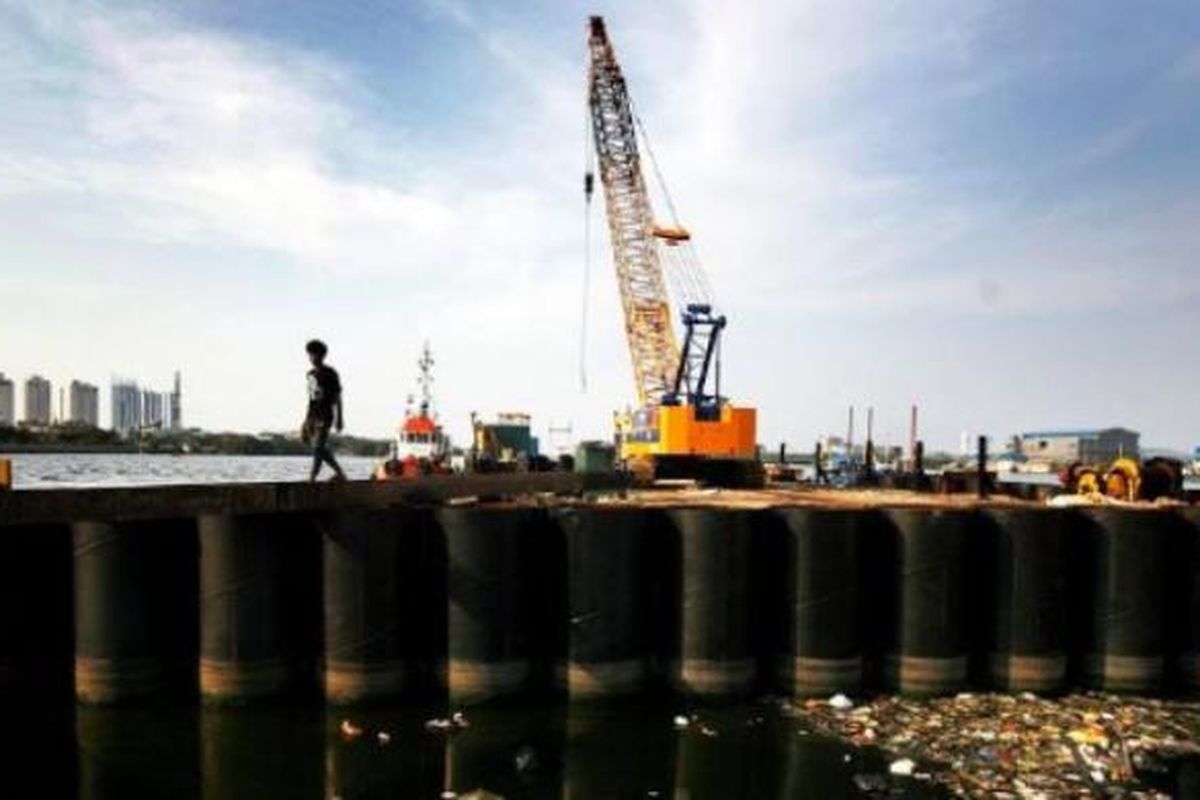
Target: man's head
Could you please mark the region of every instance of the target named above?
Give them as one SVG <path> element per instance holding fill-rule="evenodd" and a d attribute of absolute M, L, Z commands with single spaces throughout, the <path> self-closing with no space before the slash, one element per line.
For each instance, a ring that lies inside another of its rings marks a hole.
<path fill-rule="evenodd" d="M 305 348 L 311 362 L 314 366 L 318 366 L 322 364 L 327 353 L 328 347 L 320 340 L 314 339 L 307 342 Z"/>

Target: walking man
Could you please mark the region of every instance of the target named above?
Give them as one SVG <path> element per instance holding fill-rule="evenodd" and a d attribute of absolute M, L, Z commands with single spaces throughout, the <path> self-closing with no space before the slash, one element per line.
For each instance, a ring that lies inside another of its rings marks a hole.
<path fill-rule="evenodd" d="M 345 480 L 346 476 L 334 457 L 329 445 L 331 427 L 340 433 L 344 427 L 340 379 L 336 371 L 324 363 L 328 348 L 322 341 L 314 339 L 307 342 L 306 350 L 313 368 L 306 374 L 309 400 L 306 417 L 302 429 L 302 438 L 313 445 L 313 460 L 310 481 L 315 481 L 323 463 L 328 463 L 335 473 L 332 480 Z"/>

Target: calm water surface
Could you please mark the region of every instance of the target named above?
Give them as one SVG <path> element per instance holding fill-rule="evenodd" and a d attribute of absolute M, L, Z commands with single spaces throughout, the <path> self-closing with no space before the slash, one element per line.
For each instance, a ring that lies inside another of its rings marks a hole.
<path fill-rule="evenodd" d="M 13 463 L 15 489 L 82 487 L 100 487 L 208 483 L 307 480 L 311 459 L 305 456 L 238 456 L 138 454 L 5 454 Z M 338 456 L 339 460 L 350 479 L 368 479 L 377 461 L 371 457 Z M 327 477 L 330 473 L 326 467 L 322 474 Z"/>
<path fill-rule="evenodd" d="M 552 705 L 467 710 L 468 728 L 452 735 L 425 729 L 432 712 L 415 710 L 356 712 L 309 709 L 178 710 L 79 708 L 65 714 L 73 717 L 34 736 L 27 725 L 25 744 L 46 758 L 39 797 L 136 798 L 443 798 L 482 790 L 506 798 L 672 798 L 682 800 L 749 798 L 862 798 L 864 776 L 882 776 L 888 768 L 880 756 L 811 735 L 770 703 L 695 712 L 698 718 L 680 731 L 673 722 L 675 714 L 694 712 L 670 705 L 603 707 Z M 917 780 L 895 778 L 881 796 L 922 798 L 942 796 Z M 349 717 L 363 732 L 348 740 L 338 728 Z"/>

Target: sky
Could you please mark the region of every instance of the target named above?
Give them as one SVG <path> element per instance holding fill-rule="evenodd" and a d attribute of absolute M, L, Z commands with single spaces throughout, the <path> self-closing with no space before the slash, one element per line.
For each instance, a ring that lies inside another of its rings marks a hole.
<path fill-rule="evenodd" d="M 1144 444 L 1191 449 L 1200 436 L 1200 9 L 1190 0 L 1134 6 L 1114 0 L 908 3 L 879 0 L 575 2 L 161 0 L 0 2 L 0 372 L 99 383 L 107 420 L 109 379 L 122 375 L 163 390 L 183 370 L 185 422 L 209 429 L 252 431 L 295 429 L 304 413 L 305 339 L 322 337 L 345 385 L 348 432 L 386 437 L 403 414 L 424 340 L 435 352 L 435 402 L 451 434 L 465 438 L 470 412 L 530 411 L 538 433 L 570 426 L 573 438 L 608 438 L 612 412 L 635 400 L 602 204 L 592 208 L 590 247 L 585 239 L 585 18 L 602 13 L 675 204 L 694 238 L 727 326 L 722 387 L 737 402 L 758 407 L 760 441 L 807 449 L 819 435 L 844 431 L 847 406 L 874 407 L 877 439 L 905 443 L 914 402 L 928 447 L 957 450 L 963 432 L 1005 438 L 1021 430 L 1123 425 L 1142 431 Z"/>

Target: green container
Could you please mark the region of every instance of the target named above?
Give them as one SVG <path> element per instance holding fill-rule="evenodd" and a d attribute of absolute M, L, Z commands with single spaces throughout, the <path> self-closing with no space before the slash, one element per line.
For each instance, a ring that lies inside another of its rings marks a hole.
<path fill-rule="evenodd" d="M 581 442 L 576 449 L 574 469 L 576 473 L 612 473 L 615 469 L 615 448 L 611 443 L 599 441 Z"/>

